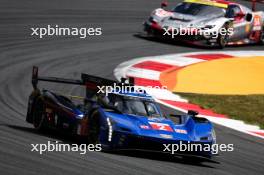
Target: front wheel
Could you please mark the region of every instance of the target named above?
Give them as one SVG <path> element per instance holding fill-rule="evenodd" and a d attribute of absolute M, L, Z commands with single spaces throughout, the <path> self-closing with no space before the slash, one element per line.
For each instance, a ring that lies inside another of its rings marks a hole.
<path fill-rule="evenodd" d="M 98 144 L 100 143 L 99 139 L 100 133 L 100 117 L 98 112 L 96 111 L 92 113 L 88 126 L 89 131 L 88 132 L 88 139 L 89 143 L 94 144 Z"/>

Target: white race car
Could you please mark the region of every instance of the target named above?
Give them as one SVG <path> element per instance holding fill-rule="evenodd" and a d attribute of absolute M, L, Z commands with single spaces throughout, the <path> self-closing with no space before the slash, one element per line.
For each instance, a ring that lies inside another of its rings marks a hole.
<path fill-rule="evenodd" d="M 227 45 L 234 45 L 254 43 L 264 44 L 264 11 L 255 11 L 256 3 L 263 3 L 263 0 L 253 0 L 252 5 L 252 10 L 240 4 L 233 2 L 222 0 L 185 0 L 171 10 L 166 10 L 167 3 L 163 2 L 161 8 L 155 9 L 144 23 L 144 30 L 148 35 L 182 39 L 189 41 L 204 41 L 210 45 L 216 45 L 223 48 Z"/>

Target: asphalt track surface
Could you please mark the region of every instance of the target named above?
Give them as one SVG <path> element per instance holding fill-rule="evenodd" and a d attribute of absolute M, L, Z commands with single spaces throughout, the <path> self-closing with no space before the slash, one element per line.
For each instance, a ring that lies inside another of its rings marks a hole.
<path fill-rule="evenodd" d="M 33 127 L 25 122 L 25 118 L 27 103 L 27 98 L 32 88 L 30 83 L 31 69 L 33 65 L 39 65 L 41 74 L 73 78 L 79 78 L 81 72 L 84 72 L 109 78 L 113 78 L 112 70 L 120 63 L 136 57 L 204 50 L 206 48 L 199 48 L 187 45 L 166 43 L 158 41 L 150 41 L 133 36 L 141 30 L 142 21 L 147 17 L 152 9 L 159 6 L 160 0 L 88 0 L 6 0 L 1 0 L 0 5 L 0 104 L 0 174 L 89 174 L 93 175 L 106 174 L 122 175 L 127 174 L 218 174 L 260 174 L 264 174 L 264 141 L 220 126 L 216 126 L 217 139 L 219 143 L 234 143 L 235 152 L 223 152 L 211 162 L 206 162 L 199 164 L 184 161 L 180 158 L 175 158 L 149 153 L 136 153 L 114 154 L 95 152 L 90 152 L 85 155 L 81 155 L 76 152 L 52 152 L 42 155 L 31 151 L 31 143 L 45 143 L 49 140 L 59 140 L 63 142 L 72 142 L 67 138 L 56 133 L 45 135 L 41 135 L 34 131 Z M 103 36 L 84 39 L 73 37 L 52 37 L 45 39 L 39 39 L 31 36 L 30 27 L 41 27 L 50 24 L 55 24 L 67 26 L 103 27 Z M 259 46 L 248 46 L 246 47 L 230 47 L 225 50 L 264 50 Z M 74 93 L 77 88 L 61 85 L 57 86 L 60 91 Z M 54 84 L 47 84 L 45 88 L 54 88 Z"/>

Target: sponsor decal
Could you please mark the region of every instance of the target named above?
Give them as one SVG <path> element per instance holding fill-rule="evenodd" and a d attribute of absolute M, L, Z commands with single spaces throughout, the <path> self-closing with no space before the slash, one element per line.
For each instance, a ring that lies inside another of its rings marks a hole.
<path fill-rule="evenodd" d="M 151 125 L 152 129 L 156 130 L 160 130 L 172 132 L 173 131 L 171 127 L 167 124 L 162 123 L 150 122 L 148 123 Z"/>
<path fill-rule="evenodd" d="M 258 15 L 257 14 L 254 18 L 254 24 L 252 25 L 257 26 L 261 26 L 261 17 Z"/>
<path fill-rule="evenodd" d="M 253 29 L 253 31 L 260 31 L 262 29 L 261 24 L 261 17 L 258 15 L 257 14 L 254 18 Z"/>
<path fill-rule="evenodd" d="M 187 130 L 181 129 L 175 129 L 175 132 L 178 133 L 183 134 L 187 134 Z"/>
<path fill-rule="evenodd" d="M 164 134 L 160 134 L 160 136 L 164 138 L 169 139 L 173 138 L 173 136 L 172 135 Z"/>
<path fill-rule="evenodd" d="M 140 128 L 143 129 L 149 129 L 151 128 L 147 125 L 140 125 Z"/>

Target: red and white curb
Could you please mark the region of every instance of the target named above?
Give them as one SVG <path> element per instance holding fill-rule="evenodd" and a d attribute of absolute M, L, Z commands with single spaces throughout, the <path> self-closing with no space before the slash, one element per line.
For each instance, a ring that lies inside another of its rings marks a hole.
<path fill-rule="evenodd" d="M 134 77 L 135 81 L 135 85 L 142 87 L 160 103 L 167 106 L 180 111 L 185 112 L 189 109 L 197 110 L 199 112 L 199 116 L 204 117 L 217 124 L 245 133 L 262 138 L 264 139 L 264 130 L 262 130 L 257 126 L 246 124 L 242 121 L 231 119 L 224 115 L 214 113 L 213 111 L 200 108 L 198 105 L 191 104 L 185 99 L 165 89 L 157 88 L 150 88 L 147 86 L 156 87 L 154 86 L 160 87 L 162 86 L 159 79 L 161 72 L 165 71 L 172 68 L 179 68 L 183 67 L 200 62 L 213 60 L 223 58 L 241 57 L 264 56 L 264 51 L 221 51 L 219 52 L 198 52 L 175 54 L 163 55 L 157 56 L 143 57 L 134 59 L 124 62 L 117 66 L 114 72 L 115 77 L 119 80 L 123 77 Z"/>

